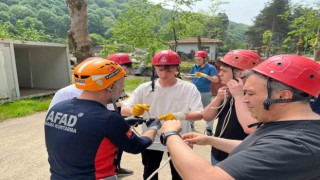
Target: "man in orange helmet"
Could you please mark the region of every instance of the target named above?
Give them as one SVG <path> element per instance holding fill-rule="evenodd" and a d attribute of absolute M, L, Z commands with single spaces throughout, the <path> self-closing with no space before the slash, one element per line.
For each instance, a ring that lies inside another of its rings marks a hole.
<path fill-rule="evenodd" d="M 203 108 L 200 94 L 194 84 L 175 77 L 175 73 L 179 70 L 179 66 L 181 60 L 178 54 L 170 50 L 164 50 L 156 53 L 154 56 L 152 61 L 153 69 L 152 82 L 147 82 L 142 84 L 133 91 L 129 99 L 125 101 L 122 107 L 121 114 L 127 116 L 134 115 L 147 117 L 151 115 L 157 117 L 161 120 L 169 120 L 178 119 L 183 122 L 183 127 L 182 134 L 184 133 L 191 132 L 190 121 L 203 119 L 201 112 Z M 142 162 L 144 166 L 144 171 L 143 178 L 147 179 L 159 168 L 164 152 L 167 152 L 167 148 L 160 143 L 159 137 L 157 137 L 152 145 L 147 150 L 142 153 Z M 181 178 L 175 169 L 172 163 L 170 163 L 172 179 L 176 180 L 180 180 Z M 152 180 L 158 179 L 158 173 L 152 177 Z M 144 132 L 148 128 L 142 126 Z"/>
<path fill-rule="evenodd" d="M 288 179 L 300 179 L 307 180 L 320 179 L 320 115 L 312 111 L 309 101 L 311 97 L 318 97 L 320 92 L 320 65 L 312 60 L 302 56 L 284 54 L 271 57 L 245 73 L 248 78 L 243 88 L 244 94 L 243 101 L 249 109 L 252 116 L 256 118 L 259 123 L 257 130 L 242 141 L 215 137 L 211 137 L 196 133 L 182 134 L 182 138 L 172 132 L 181 130 L 181 125 L 179 121 L 167 121 L 163 123 L 161 131 L 164 133 L 169 132 L 172 133 L 164 138 L 175 166 L 181 176 L 185 179 L 253 180 Z M 194 152 L 187 144 L 209 145 L 219 149 L 230 153 L 228 158 L 213 166 Z"/>
<path fill-rule="evenodd" d="M 47 114 L 45 122 L 45 140 L 49 158 L 51 178 L 59 180 L 66 179 L 98 179 L 113 180 L 117 179 L 117 174 L 115 162 L 118 148 L 130 153 L 140 153 L 150 146 L 161 124 L 159 121 L 155 121 L 148 126 L 148 130 L 139 137 L 132 132 L 128 123 L 118 113 L 112 112 L 105 108 L 106 105 L 117 100 L 123 91 L 125 71 L 117 63 L 99 58 L 93 60 L 81 62 L 74 70 L 74 80 L 76 88 L 83 91 L 79 97 L 60 102 L 50 108 Z"/>
<path fill-rule="evenodd" d="M 76 88 L 75 84 L 72 84 L 57 91 L 54 96 L 50 104 L 49 109 L 55 105 L 56 104 L 62 101 L 71 99 L 75 97 L 79 97 L 83 91 L 80 89 Z M 125 53 L 114 53 L 116 54 L 108 55 L 107 59 L 112 61 L 118 63 L 127 74 L 130 73 L 130 70 L 132 66 L 132 62 L 130 57 Z M 120 148 L 118 151 L 118 156 L 116 159 L 117 168 L 117 172 L 119 177 L 122 176 L 132 175 L 133 171 L 129 169 L 121 167 L 121 160 L 123 152 Z M 123 91 L 119 98 L 116 102 L 107 104 L 107 106 L 106 106 L 109 110 L 116 111 L 120 112 L 120 108 L 122 101 L 123 100 L 128 97 L 124 91 L 123 89 Z M 91 60 L 104 59 L 105 58 L 97 57 L 90 57 L 86 59 L 85 58 L 84 62 L 91 61 Z"/>
<path fill-rule="evenodd" d="M 249 128 L 247 126 L 256 122 L 255 118 L 251 117 L 249 110 L 242 101 L 243 95 L 242 86 L 243 88 L 243 70 L 253 68 L 261 62 L 261 58 L 256 54 L 249 50 L 234 50 L 229 52 L 225 55 L 221 61 L 221 63 L 219 75 L 221 82 L 224 86 L 219 89 L 217 95 L 212 100 L 208 106 L 204 108 L 203 115 L 203 119 L 207 121 L 212 123 L 212 120 L 218 119 L 217 125 L 214 136 L 223 138 L 232 139 L 243 140 L 247 135 L 254 130 Z M 227 158 L 228 154 L 220 150 L 213 147 L 211 151 L 211 161 L 213 165 Z"/>

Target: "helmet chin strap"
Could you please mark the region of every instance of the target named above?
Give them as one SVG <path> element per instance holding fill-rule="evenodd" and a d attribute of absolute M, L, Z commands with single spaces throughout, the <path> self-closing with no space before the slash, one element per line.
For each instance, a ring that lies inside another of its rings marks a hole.
<path fill-rule="evenodd" d="M 271 88 L 270 81 L 271 81 L 269 77 L 267 80 L 267 98 L 263 103 L 264 107 L 266 110 L 270 110 L 270 108 L 271 104 L 276 103 L 287 103 L 297 101 L 303 100 L 303 98 L 299 99 L 301 98 L 284 99 L 272 99 L 271 97 L 271 93 L 272 89 Z"/>
<path fill-rule="evenodd" d="M 107 90 L 111 93 L 111 97 L 112 103 L 114 107 L 114 111 L 118 112 L 118 108 L 116 104 L 118 98 L 115 98 L 115 90 L 114 92 L 113 88 L 118 85 L 118 81 L 116 81 L 112 86 L 111 88 L 107 88 Z"/>

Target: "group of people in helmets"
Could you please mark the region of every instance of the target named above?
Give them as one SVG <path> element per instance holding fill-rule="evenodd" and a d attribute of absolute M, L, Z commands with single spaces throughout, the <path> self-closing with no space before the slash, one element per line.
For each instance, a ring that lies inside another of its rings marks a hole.
<path fill-rule="evenodd" d="M 49 109 L 45 122 L 45 136 L 50 165 L 51 179 L 117 179 L 118 150 L 135 153 L 142 153 L 143 179 L 158 179 L 158 175 L 153 174 L 159 167 L 164 152 L 172 158 L 170 164 L 172 179 L 287 179 L 320 179 L 320 116 L 310 108 L 310 99 L 318 96 L 320 92 L 320 65 L 312 60 L 302 56 L 286 54 L 273 56 L 264 61 L 256 54 L 248 50 L 232 50 L 223 57 L 218 75 L 203 73 L 206 62 L 194 72 L 194 78 L 204 78 L 214 83 L 217 78 L 224 85 L 204 108 L 201 95 L 195 84 L 175 77 L 182 59 L 172 50 L 164 50 L 156 53 L 152 60 L 153 70 L 151 81 L 142 84 L 134 90 L 128 99 L 121 103 L 121 114 L 108 110 L 106 106 L 112 103 L 116 106 L 118 98 L 124 94 L 123 90 L 126 73 L 125 69 L 110 57 L 106 59 L 94 58 L 81 62 L 74 70 L 74 87 L 82 93 L 55 104 Z M 141 116 L 146 119 L 152 115 L 158 119 L 150 123 L 142 125 L 143 132 L 140 137 L 135 134 L 122 116 Z M 203 119 L 210 123 L 217 120 L 217 126 L 213 136 L 192 132 L 190 122 Z M 208 145 L 212 147 L 211 162 L 204 159 L 191 148 L 195 145 Z"/>

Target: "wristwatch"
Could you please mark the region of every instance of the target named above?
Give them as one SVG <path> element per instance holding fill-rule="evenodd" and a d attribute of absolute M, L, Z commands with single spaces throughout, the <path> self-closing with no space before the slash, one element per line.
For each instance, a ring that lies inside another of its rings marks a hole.
<path fill-rule="evenodd" d="M 160 139 L 161 145 L 162 143 L 165 147 L 166 146 L 167 138 L 172 135 L 176 135 L 180 136 L 180 134 L 176 131 L 168 131 L 166 132 L 161 134 Z"/>

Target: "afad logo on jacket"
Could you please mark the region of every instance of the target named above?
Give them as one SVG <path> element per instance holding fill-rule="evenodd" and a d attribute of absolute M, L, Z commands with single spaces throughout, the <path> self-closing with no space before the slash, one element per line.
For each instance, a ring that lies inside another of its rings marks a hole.
<path fill-rule="evenodd" d="M 77 119 L 78 117 L 74 115 L 66 114 L 59 112 L 51 111 L 47 116 L 46 118 L 45 125 L 48 126 L 55 128 L 73 133 L 76 133 L 76 129 L 74 128 L 73 128 L 76 124 L 78 119 Z M 79 116 L 82 116 L 82 113 L 80 113 Z"/>

